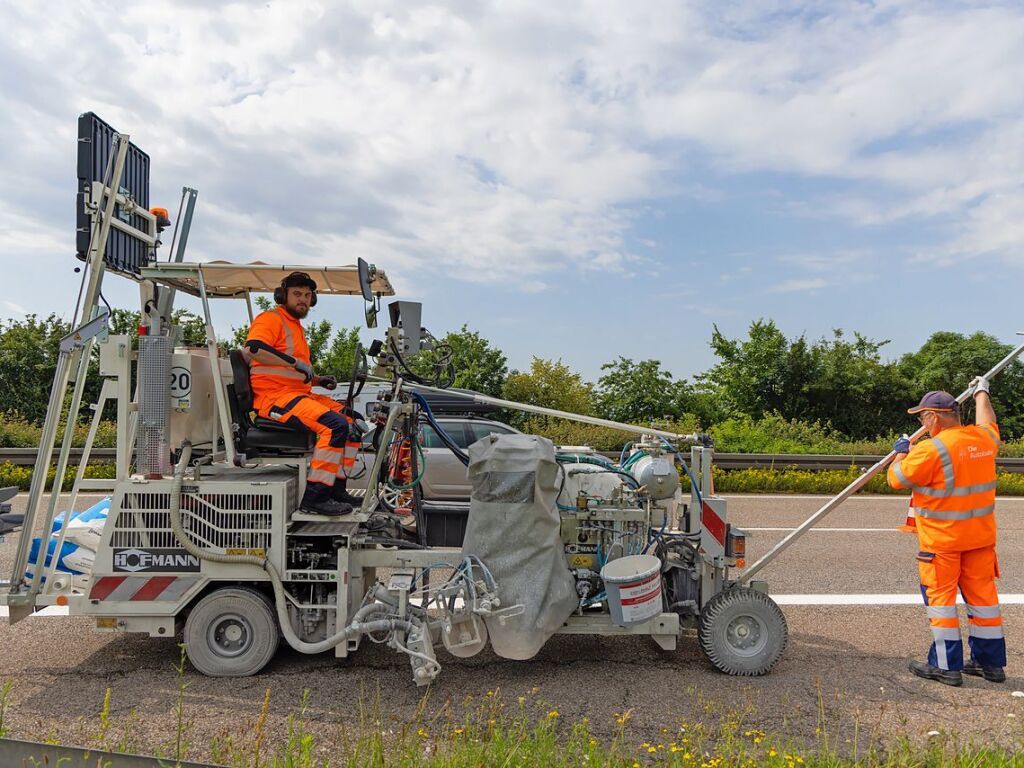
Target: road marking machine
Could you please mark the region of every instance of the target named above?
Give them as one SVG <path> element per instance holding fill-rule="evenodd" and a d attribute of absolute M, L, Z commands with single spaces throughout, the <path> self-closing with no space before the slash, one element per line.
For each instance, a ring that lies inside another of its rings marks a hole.
<path fill-rule="evenodd" d="M 713 446 L 703 434 L 679 434 L 471 394 L 465 397 L 494 406 L 613 427 L 636 435 L 616 462 L 586 447 L 557 447 L 539 436 L 515 434 L 489 435 L 463 450 L 446 433 L 431 411 L 427 394 L 450 391 L 459 361 L 422 326 L 420 304 L 395 300 L 388 306 L 389 325 L 366 350 L 357 349 L 348 385 L 348 404 L 368 386 L 379 391 L 364 415 L 375 449 L 361 506 L 343 517 L 325 517 L 298 510 L 314 445 L 311 432 L 254 416 L 246 358 L 217 339 L 211 308 L 218 298 L 242 300 L 253 318 L 251 294 L 269 292 L 291 271 L 305 271 L 317 282 L 319 296 L 359 296 L 365 301 L 367 326 L 375 328 L 382 298 L 395 293 L 386 273 L 364 261 L 348 266 L 195 263 L 184 258 L 198 193 L 185 187 L 166 258 L 160 240 L 172 224 L 165 210 L 149 207 L 149 156 L 90 112 L 79 119 L 78 252 L 85 265 L 71 332 L 63 341 L 10 581 L 0 582 L 0 599 L 13 623 L 51 604 L 94 619 L 98 630 L 182 638 L 194 668 L 212 676 L 255 675 L 271 660 L 281 640 L 302 653 L 354 654 L 364 642 L 383 643 L 408 657 L 416 685 L 427 685 L 441 672 L 440 650 L 461 659 L 490 648 L 502 658 L 529 659 L 555 634 L 646 635 L 668 651 L 691 629 L 711 664 L 730 675 L 762 675 L 778 663 L 787 642 L 786 619 L 755 574 L 890 461 L 888 456 L 745 571 L 745 534 L 729 523 L 725 500 L 715 494 L 712 480 Z M 70 510 L 82 491 L 109 493 L 109 501 L 91 517 L 58 512 L 62 481 L 69 464 L 72 430 L 64 428 L 80 414 L 87 371 L 95 357 L 102 383 L 71 494 Z M 473 492 L 469 503 L 430 501 L 420 495 L 425 424 L 466 465 Z M 100 289 L 107 273 L 139 284 L 143 320 L 138 338 L 112 333 Z M 109 404 L 116 411 L 117 443 L 114 479 L 84 477 L 94 437 Z M 208 337 L 205 346 L 184 345 L 171 319 L 177 293 L 200 301 Z M 44 505 L 45 482 L 60 433 L 54 491 Z M 72 563 L 66 550 L 88 543 L 88 564 Z M 1024 344 L 987 374 L 992 377 L 1024 350 Z"/>

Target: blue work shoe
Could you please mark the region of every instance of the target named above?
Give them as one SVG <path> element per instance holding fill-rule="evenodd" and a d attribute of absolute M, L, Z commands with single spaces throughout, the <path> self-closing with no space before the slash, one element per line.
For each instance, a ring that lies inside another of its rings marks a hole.
<path fill-rule="evenodd" d="M 926 662 L 910 661 L 909 668 L 912 673 L 921 678 L 935 680 L 946 685 L 957 687 L 963 685 L 963 678 L 960 670 L 944 670 Z"/>
<path fill-rule="evenodd" d="M 1000 667 L 984 667 L 980 665 L 972 658 L 963 666 L 963 673 L 974 676 L 982 677 L 989 682 L 1000 683 L 1005 682 L 1006 678 L 1004 669 Z"/>

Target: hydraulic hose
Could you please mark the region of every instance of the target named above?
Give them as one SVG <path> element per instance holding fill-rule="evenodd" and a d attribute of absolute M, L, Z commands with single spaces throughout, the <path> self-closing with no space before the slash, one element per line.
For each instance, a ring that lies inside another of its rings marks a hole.
<path fill-rule="evenodd" d="M 362 634 L 400 630 L 408 632 L 418 628 L 419 622 L 415 620 L 383 619 L 364 621 L 365 618 L 380 610 L 374 603 L 358 610 L 349 625 L 334 635 L 316 643 L 305 642 L 294 632 L 286 607 L 287 599 L 282 580 L 275 567 L 268 558 L 249 555 L 239 556 L 223 555 L 206 551 L 198 547 L 188 536 L 183 527 L 181 513 L 181 489 L 185 472 L 191 458 L 192 444 L 186 440 L 182 446 L 181 455 L 175 469 L 172 480 L 169 511 L 172 530 L 185 550 L 201 560 L 229 564 L 247 564 L 259 567 L 268 574 L 275 595 L 275 607 L 279 624 L 286 641 L 296 651 L 307 654 L 317 654 L 327 651 L 348 640 Z"/>
<path fill-rule="evenodd" d="M 417 402 L 425 415 L 428 422 L 434 429 L 439 438 L 464 466 L 468 466 L 469 462 L 469 456 L 463 451 L 440 425 L 435 418 L 427 401 L 423 396 L 415 392 L 411 392 L 412 396 Z"/>

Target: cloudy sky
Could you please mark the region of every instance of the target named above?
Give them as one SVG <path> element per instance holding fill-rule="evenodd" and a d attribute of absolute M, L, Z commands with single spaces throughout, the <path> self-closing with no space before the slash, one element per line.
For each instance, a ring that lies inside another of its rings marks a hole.
<path fill-rule="evenodd" d="M 514 366 L 528 366 L 530 356 L 559 357 L 591 378 L 613 357 L 656 358 L 681 377 L 707 368 L 712 325 L 739 336 L 754 318 L 774 318 L 787 334 L 818 337 L 838 327 L 892 340 L 891 355 L 917 348 L 934 330 L 987 331 L 1009 342 L 1024 323 L 1020 297 L 1024 250 L 1024 10 L 1020 2 L 618 2 L 322 2 L 219 3 L 191 2 L 0 4 L 0 318 L 55 311 L 69 315 L 78 285 L 73 270 L 76 117 L 93 110 L 152 155 L 152 202 L 176 210 L 182 184 L 200 189 L 189 258 L 349 264 L 359 255 L 387 270 L 404 298 L 424 301 L 424 321 L 437 335 L 466 323 L 505 350 Z M 315 313 L 350 326 L 362 318 L 357 300 L 322 301 Z M 110 277 L 106 297 L 122 307 L 135 303 L 134 286 Z M 224 306 L 220 324 L 228 328 L 243 317 Z"/>

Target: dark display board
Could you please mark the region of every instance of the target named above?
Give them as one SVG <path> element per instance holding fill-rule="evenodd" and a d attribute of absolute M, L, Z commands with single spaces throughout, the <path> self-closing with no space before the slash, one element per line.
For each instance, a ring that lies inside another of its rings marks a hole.
<path fill-rule="evenodd" d="M 93 181 L 103 182 L 108 160 L 112 153 L 112 140 L 116 130 L 92 112 L 81 114 L 78 120 L 78 145 L 77 162 L 78 192 L 76 196 L 76 256 L 84 262 L 87 258 L 91 234 L 91 220 L 85 204 L 90 201 Z M 126 233 L 111 227 L 104 257 L 106 267 L 121 273 L 135 274 L 149 262 L 150 246 Z M 130 197 L 143 209 L 149 210 L 149 185 L 150 157 L 130 142 L 122 177 L 119 183 L 114 185 L 120 193 Z M 146 219 L 136 214 L 129 214 L 119 204 L 115 208 L 115 216 L 134 227 L 147 232 Z"/>

